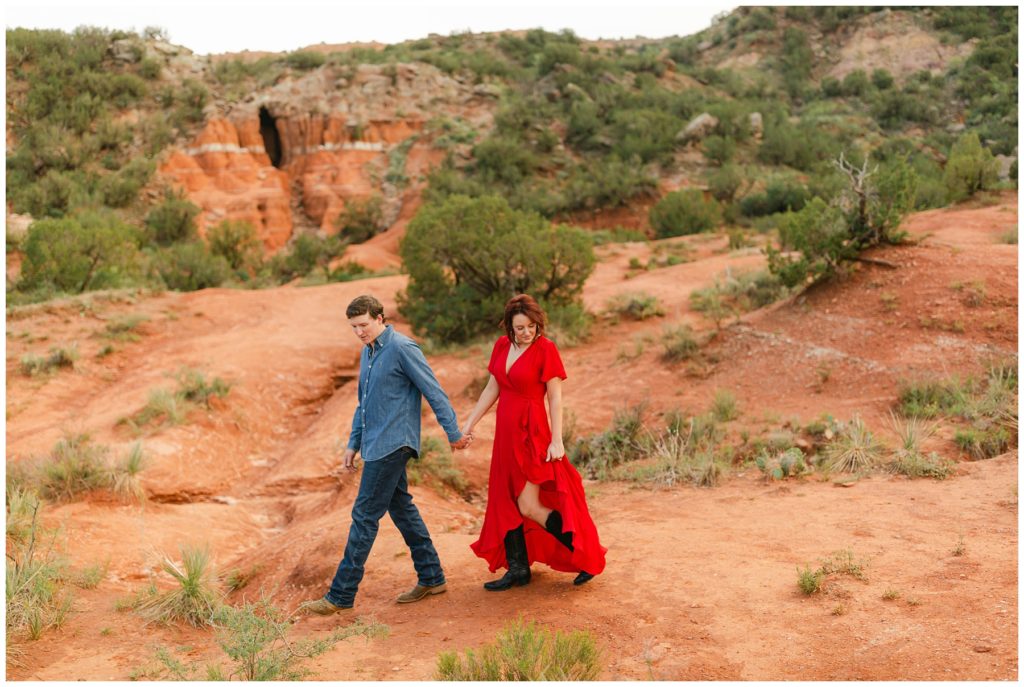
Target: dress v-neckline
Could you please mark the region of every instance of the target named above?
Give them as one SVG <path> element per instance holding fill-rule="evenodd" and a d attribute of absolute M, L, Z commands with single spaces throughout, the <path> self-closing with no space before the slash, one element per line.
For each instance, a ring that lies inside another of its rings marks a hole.
<path fill-rule="evenodd" d="M 510 341 L 510 346 L 509 351 L 506 355 L 505 368 L 505 373 L 506 377 L 509 377 L 511 370 L 528 352 L 531 347 L 537 343 L 535 339 L 527 348 L 523 350 L 511 364 L 508 363 L 508 357 L 512 350 L 512 348 L 515 344 Z"/>

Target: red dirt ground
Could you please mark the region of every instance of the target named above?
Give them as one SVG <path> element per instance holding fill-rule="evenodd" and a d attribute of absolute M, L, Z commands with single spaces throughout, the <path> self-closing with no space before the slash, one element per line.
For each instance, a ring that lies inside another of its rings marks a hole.
<path fill-rule="evenodd" d="M 472 483 L 470 500 L 423 485 L 413 489 L 447 570 L 449 592 L 407 607 L 393 599 L 415 582 L 407 550 L 390 521 L 383 522 L 354 611 L 391 626 L 387 639 L 347 639 L 308 665 L 323 680 L 431 680 L 438 652 L 478 647 L 518 614 L 554 628 L 592 630 L 602 651 L 603 679 L 712 680 L 1017 680 L 1017 451 L 983 462 L 961 462 L 955 478 L 940 482 L 877 474 L 844 489 L 820 478 L 765 483 L 756 468 L 735 467 L 721 486 L 709 489 L 588 481 L 590 506 L 608 553 L 608 570 L 588 585 L 574 589 L 570 576 L 537 566 L 531 585 L 502 594 L 486 593 L 479 584 L 492 577 L 469 549 L 482 519 L 493 415 L 481 422 L 477 443 L 454 459 Z M 76 569 L 107 563 L 108 574 L 95 590 L 75 590 L 75 609 L 64 627 L 22 644 L 22 665 L 7 665 L 7 678 L 19 680 L 122 680 L 152 659 L 156 646 L 186 647 L 181 658 L 206 661 L 221 654 L 210 631 L 149 625 L 113 605 L 157 574 L 160 557 L 185 544 L 208 544 L 220 571 L 262 566 L 243 594 L 252 597 L 262 587 L 285 609 L 322 594 L 342 552 L 358 477 L 337 470 L 353 407 L 358 346 L 342 314 L 349 299 L 365 291 L 377 294 L 391 313 L 404 275 L 318 287 L 90 297 L 18 310 L 7 321 L 7 461 L 16 462 L 46 453 L 64 431 L 85 431 L 120 455 L 138 438 L 116 421 L 142 408 L 151 389 L 174 387 L 173 373 L 185 365 L 231 381 L 231 394 L 185 424 L 142 437 L 151 464 L 143 474 L 150 502 L 130 506 L 100 496 L 48 508 L 48 523 L 63 525 L 66 554 Z M 600 264 L 584 290 L 584 301 L 596 313 L 616 294 L 637 291 L 658 296 L 666 315 L 639 323 L 599 319 L 587 343 L 563 351 L 569 377 L 564 394 L 582 433 L 603 430 L 618 407 L 646 400 L 649 418 L 675 407 L 703 413 L 718 388 L 732 391 L 742 412 L 729 431 L 759 436 L 787 422 L 808 422 L 826 412 L 844 421 L 856 413 L 890 442 L 883 420 L 895 401 L 899 380 L 921 374 L 969 374 L 990 358 L 1017 354 L 1017 247 L 999 241 L 1017 222 L 1016 197 L 1005 195 L 996 205 L 924 212 L 907 219 L 906 227 L 921 243 L 875 250 L 870 256 L 898 264 L 896 269 L 863 263 L 847 277 L 729 323 L 704 350 L 712 364 L 698 371 L 659 362 L 661 329 L 684 321 L 709 332 L 713 326 L 690 308 L 688 295 L 725 271 L 760 269 L 764 260 L 756 249 L 727 252 L 725 237 L 691 237 L 670 242 L 691 244 L 692 262 L 631 274 L 630 257 L 646 262 L 651 247 L 624 243 L 599 248 Z M 461 417 L 473 407 L 469 389 L 483 374 L 489 345 L 428 355 Z M 865 562 L 866 580 L 840 579 L 824 594 L 806 597 L 796 588 L 797 570 L 843 549 Z M 80 358 L 74 371 L 30 379 L 17 373 L 20 356 L 77 341 Z M 107 320 L 131 314 L 146 315 L 139 342 L 114 342 L 117 352 L 98 359 Z M 302 619 L 293 634 L 325 637 L 339 619 Z M 957 457 L 948 427 L 935 450 Z M 393 241 L 384 236 L 371 249 L 393 253 Z M 429 416 L 427 433 L 441 435 Z"/>

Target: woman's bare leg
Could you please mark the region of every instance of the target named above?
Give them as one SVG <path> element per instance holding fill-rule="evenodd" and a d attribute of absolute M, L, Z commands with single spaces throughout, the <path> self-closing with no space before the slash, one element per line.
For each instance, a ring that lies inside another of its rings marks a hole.
<path fill-rule="evenodd" d="M 539 485 L 527 481 L 517 500 L 520 512 L 525 517 L 532 519 L 543 527 L 545 526 L 548 516 L 552 511 L 541 504 L 539 497 Z"/>

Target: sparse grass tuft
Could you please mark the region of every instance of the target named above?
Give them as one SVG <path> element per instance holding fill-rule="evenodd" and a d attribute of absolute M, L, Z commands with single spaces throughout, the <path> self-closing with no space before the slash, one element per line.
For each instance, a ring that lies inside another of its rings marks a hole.
<path fill-rule="evenodd" d="M 162 646 L 156 653 L 156 662 L 138 670 L 139 679 L 154 679 L 224 681 L 231 677 L 246 681 L 299 681 L 310 675 L 311 671 L 301 664 L 306 660 L 322 655 L 340 641 L 357 635 L 369 638 L 386 636 L 390 629 L 385 625 L 360 619 L 349 625 L 335 630 L 325 637 L 295 640 L 287 637 L 292 624 L 267 598 L 263 597 L 257 602 L 244 602 L 238 606 L 220 606 L 212 616 L 218 643 L 230 661 L 228 666 L 213 663 L 183 662 Z"/>
<path fill-rule="evenodd" d="M 256 563 L 243 570 L 236 568 L 231 570 L 225 578 L 224 583 L 229 593 L 245 588 L 250 583 L 252 579 L 262 571 L 264 567 L 262 563 Z"/>
<path fill-rule="evenodd" d="M 92 589 L 98 586 L 101 581 L 106 577 L 107 571 L 107 565 L 94 565 L 83 569 L 74 574 L 72 578 L 74 584 L 83 589 Z"/>
<path fill-rule="evenodd" d="M 210 398 L 214 396 L 223 397 L 229 393 L 230 385 L 218 376 L 207 382 L 205 374 L 198 370 L 185 367 L 180 370 L 177 376 L 179 387 L 176 395 L 188 402 L 201 403 L 209 410 L 210 404 Z"/>
<path fill-rule="evenodd" d="M 661 316 L 665 314 L 657 298 L 651 295 L 640 293 L 627 293 L 618 295 L 608 301 L 606 309 L 607 313 L 634 320 L 644 320 L 652 317 Z"/>
<path fill-rule="evenodd" d="M 54 500 L 72 500 L 80 494 L 108 486 L 107 467 L 105 461 L 108 449 L 104 446 L 91 444 L 90 438 L 86 433 L 77 435 L 67 435 L 56 443 L 50 455 L 38 464 L 35 478 L 41 497 Z"/>
<path fill-rule="evenodd" d="M 214 590 L 210 568 L 210 555 L 207 550 L 188 547 L 182 547 L 182 563 L 180 567 L 168 558 L 163 559 L 162 568 L 178 582 L 178 586 L 155 596 L 144 599 L 137 607 L 138 612 L 149 621 L 155 621 L 169 624 L 180 621 L 186 622 L 194 627 L 212 623 L 213 614 L 221 605 L 220 595 Z"/>
<path fill-rule="evenodd" d="M 122 316 L 111 320 L 107 323 L 102 335 L 107 338 L 119 341 L 133 342 L 138 341 L 140 337 L 136 331 L 139 325 L 149 320 L 148 318 L 142 315 L 134 314 Z"/>
<path fill-rule="evenodd" d="M 688 360 L 700 354 L 700 345 L 694 336 L 692 329 L 687 325 L 666 328 L 663 332 L 661 341 L 664 348 L 661 358 L 665 363 L 676 363 Z"/>
<path fill-rule="evenodd" d="M 892 588 L 888 588 L 882 595 L 882 599 L 887 601 L 891 601 L 899 599 L 901 595 L 899 591 Z"/>
<path fill-rule="evenodd" d="M 436 679 L 446 681 L 594 681 L 600 674 L 600 654 L 593 636 L 588 631 L 575 631 L 567 634 L 559 631 L 552 632 L 521 619 L 508 624 L 498 635 L 495 641 L 476 650 L 467 650 L 464 659 L 454 652 L 445 652 L 438 656 Z"/>
<path fill-rule="evenodd" d="M 31 354 L 27 354 L 20 359 L 20 372 L 26 376 L 34 376 L 48 373 L 56 369 L 73 369 L 78 356 L 77 345 L 61 348 L 52 348 L 49 355 L 45 358 Z"/>
<path fill-rule="evenodd" d="M 739 416 L 739 412 L 735 396 L 729 390 L 717 389 L 715 393 L 711 408 L 711 412 L 714 418 L 720 422 L 727 422 L 735 419 Z"/>
<path fill-rule="evenodd" d="M 864 563 L 855 559 L 853 552 L 849 550 L 842 550 L 834 553 L 821 564 L 817 569 L 813 569 L 809 566 L 803 569 L 798 568 L 798 586 L 803 593 L 809 595 L 821 591 L 825 586 L 826 581 L 830 578 L 840 575 L 848 575 L 860 580 L 865 580 Z"/>
<path fill-rule="evenodd" d="M 963 534 L 959 534 L 957 542 L 951 552 L 953 556 L 959 557 L 964 555 L 966 552 L 966 543 Z"/>
<path fill-rule="evenodd" d="M 841 432 L 826 448 L 826 453 L 829 469 L 838 472 L 860 473 L 869 471 L 875 467 L 880 461 L 884 448 L 875 438 L 858 416 L 854 416 Z"/>

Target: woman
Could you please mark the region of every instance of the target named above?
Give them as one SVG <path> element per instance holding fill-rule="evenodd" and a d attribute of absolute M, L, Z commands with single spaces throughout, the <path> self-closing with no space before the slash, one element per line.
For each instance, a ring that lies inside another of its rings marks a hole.
<path fill-rule="evenodd" d="M 506 333 L 494 345 L 488 368 L 491 376 L 462 432 L 470 437 L 476 424 L 497 400 L 497 417 L 489 480 L 487 509 L 479 540 L 470 546 L 477 555 L 487 561 L 492 572 L 503 566 L 509 570 L 502 578 L 483 584 L 486 590 L 500 591 L 530 583 L 530 564 L 538 560 L 562 572 L 578 572 L 573 584 L 582 585 L 604 570 L 606 549 L 600 545 L 595 527 L 587 508 L 582 480 L 566 457 L 562 437 L 561 382 L 567 377 L 555 344 L 543 335 L 547 317 L 534 299 L 527 295 L 518 295 L 507 302 L 502 323 Z M 550 427 L 544 401 L 546 394 L 550 413 Z"/>

